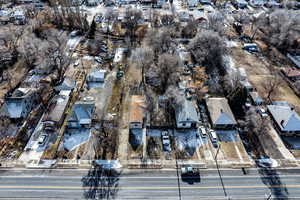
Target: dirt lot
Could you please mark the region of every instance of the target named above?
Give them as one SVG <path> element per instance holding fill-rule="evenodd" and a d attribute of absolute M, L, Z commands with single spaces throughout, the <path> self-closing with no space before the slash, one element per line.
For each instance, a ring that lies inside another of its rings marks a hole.
<path fill-rule="evenodd" d="M 259 57 L 255 55 L 249 53 L 241 49 L 241 46 L 236 48 L 232 48 L 232 53 L 231 55 L 234 60 L 237 67 L 242 67 L 246 69 L 248 76 L 249 80 L 258 91 L 258 93 L 263 97 L 267 97 L 265 96 L 266 92 L 262 86 L 262 83 L 266 81 L 266 79 L 273 77 L 269 67 L 271 66 L 270 62 L 264 57 Z M 286 101 L 294 105 L 297 111 L 300 112 L 300 100 L 286 82 L 280 77 L 279 78 L 282 82 L 280 86 L 276 88 L 276 93 L 273 97 L 273 101 Z M 280 70 L 277 67 L 276 70 Z"/>
<path fill-rule="evenodd" d="M 240 160 L 249 161 L 249 158 L 246 151 L 245 150 L 243 145 L 242 142 L 221 142 L 221 147 L 222 151 L 224 154 L 226 160 Z"/>

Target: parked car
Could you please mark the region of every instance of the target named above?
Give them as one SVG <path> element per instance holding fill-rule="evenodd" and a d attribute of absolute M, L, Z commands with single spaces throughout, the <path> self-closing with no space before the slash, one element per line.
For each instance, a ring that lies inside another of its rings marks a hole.
<path fill-rule="evenodd" d="M 212 143 L 215 148 L 219 147 L 218 146 L 218 140 L 216 132 L 214 130 L 210 130 L 209 133 L 210 138 Z"/>
<path fill-rule="evenodd" d="M 213 6 L 213 3 L 209 0 L 199 0 L 199 3 L 202 5 L 208 5 Z"/>
<path fill-rule="evenodd" d="M 261 107 L 257 107 L 257 112 L 263 117 L 268 117 L 268 115 L 265 109 Z"/>
<path fill-rule="evenodd" d="M 47 134 L 42 134 L 38 139 L 38 144 L 40 145 L 44 145 L 46 141 L 47 137 Z"/>
<path fill-rule="evenodd" d="M 198 128 L 198 131 L 201 133 L 202 137 L 207 137 L 207 133 L 205 127 L 202 126 Z"/>
<path fill-rule="evenodd" d="M 170 139 L 167 131 L 163 131 L 162 134 L 162 138 L 163 150 L 169 152 L 171 151 L 171 148 Z"/>
<path fill-rule="evenodd" d="M 253 43 L 246 43 L 245 45 L 244 43 L 243 50 L 249 51 L 247 52 L 251 53 L 258 53 L 259 52 L 259 48 L 258 48 L 257 44 Z"/>
<path fill-rule="evenodd" d="M 253 8 L 258 8 L 263 6 L 264 4 L 264 0 L 250 0 L 249 2 L 250 6 L 255 7 Z"/>
<path fill-rule="evenodd" d="M 70 37 L 73 38 L 79 35 L 80 31 L 76 30 L 74 32 L 73 30 L 70 34 Z"/>
<path fill-rule="evenodd" d="M 76 61 L 74 64 L 74 66 L 78 66 L 79 65 L 79 61 Z"/>
<path fill-rule="evenodd" d="M 265 2 L 264 6 L 268 8 L 282 8 L 283 7 L 281 3 L 277 0 L 267 0 L 269 1 Z"/>
<path fill-rule="evenodd" d="M 242 9 L 247 8 L 248 4 L 245 0 L 232 0 L 232 5 L 236 8 L 238 9 Z"/>

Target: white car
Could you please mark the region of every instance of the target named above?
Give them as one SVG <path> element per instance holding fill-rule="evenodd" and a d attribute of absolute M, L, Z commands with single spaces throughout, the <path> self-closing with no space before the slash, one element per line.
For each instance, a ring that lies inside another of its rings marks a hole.
<path fill-rule="evenodd" d="M 42 145 L 46 142 L 47 136 L 46 134 L 42 134 L 39 138 L 38 140 L 38 144 L 41 145 Z"/>
<path fill-rule="evenodd" d="M 201 132 L 202 137 L 207 137 L 207 132 L 205 128 L 206 127 L 199 127 L 199 132 Z"/>
<path fill-rule="evenodd" d="M 258 106 L 257 111 L 263 118 L 268 117 L 268 115 L 265 109 L 261 107 L 259 107 Z"/>
<path fill-rule="evenodd" d="M 278 162 L 275 160 L 271 158 L 265 157 L 263 157 L 259 159 L 256 162 L 256 163 L 259 167 L 268 168 L 276 167 L 278 166 Z"/>
<path fill-rule="evenodd" d="M 171 148 L 170 139 L 168 135 L 162 135 L 162 138 L 163 150 L 169 152 L 171 151 Z"/>
<path fill-rule="evenodd" d="M 78 66 L 79 65 L 79 61 L 76 61 L 74 64 L 74 66 Z"/>

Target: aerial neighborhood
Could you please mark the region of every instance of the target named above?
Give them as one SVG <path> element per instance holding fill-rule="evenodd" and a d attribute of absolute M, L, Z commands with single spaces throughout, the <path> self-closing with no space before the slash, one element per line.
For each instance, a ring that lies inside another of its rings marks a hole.
<path fill-rule="evenodd" d="M 265 169 L 300 168 L 300 1 L 294 0 L 12 0 L 0 0 L 0 168 L 53 169 L 62 168 L 103 170 L 106 165 L 118 165 L 119 169 L 136 170 L 155 170 L 172 169 L 190 175 L 202 169 L 239 169 L 245 174 L 253 169 Z M 100 197 L 97 191 L 94 196 L 85 196 L 86 199 L 112 198 L 108 193 Z M 270 199 L 275 199 L 275 192 L 270 186 L 271 194 Z M 222 186 L 227 199 L 226 186 L 222 181 Z M 0 200 L 2 195 L 0 183 Z"/>

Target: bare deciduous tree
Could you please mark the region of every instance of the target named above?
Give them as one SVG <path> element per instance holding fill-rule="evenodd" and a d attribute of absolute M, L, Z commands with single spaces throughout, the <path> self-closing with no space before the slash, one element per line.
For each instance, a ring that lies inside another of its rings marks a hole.
<path fill-rule="evenodd" d="M 168 99 L 169 103 L 175 111 L 176 107 L 181 107 L 185 99 L 183 92 L 179 91 L 179 89 L 175 86 L 172 85 L 168 87 L 165 93 L 165 95 Z"/>
<path fill-rule="evenodd" d="M 255 151 L 257 151 L 257 153 L 264 153 L 259 151 L 262 151 L 264 151 L 263 150 L 260 145 L 259 138 L 260 135 L 264 135 L 268 133 L 268 121 L 266 118 L 262 118 L 255 110 L 255 108 L 251 108 L 246 112 L 245 119 L 245 124 L 241 124 L 242 127 L 244 127 L 244 131 L 247 133 L 248 137 L 252 144 Z"/>
<path fill-rule="evenodd" d="M 144 80 L 145 70 L 149 68 L 153 64 L 154 60 L 154 54 L 151 48 L 143 47 L 135 49 L 132 52 L 130 60 L 134 63 L 136 63 L 138 67 L 140 67 L 142 71 L 142 85 L 144 85 Z"/>
<path fill-rule="evenodd" d="M 72 30 L 75 29 L 79 30 L 83 32 L 87 32 L 89 30 L 89 26 L 87 20 L 87 14 L 82 11 L 78 6 L 74 8 L 70 6 L 70 1 L 64 0 L 52 0 L 50 5 L 53 5 L 53 8 L 47 12 L 51 12 L 52 15 L 51 22 L 56 25 L 60 28 Z"/>
<path fill-rule="evenodd" d="M 266 97 L 270 103 L 272 101 L 272 97 L 277 94 L 276 93 L 279 86 L 280 87 L 281 84 L 282 86 L 282 81 L 279 76 L 280 75 L 274 74 L 273 75 L 273 76 L 269 78 L 262 83 L 262 87 L 263 87 L 266 93 Z"/>
<path fill-rule="evenodd" d="M 187 38 L 191 38 L 195 37 L 195 36 L 197 33 L 198 22 L 195 20 L 189 20 L 186 26 L 184 28 L 183 26 L 182 33 L 182 37 Z"/>
<path fill-rule="evenodd" d="M 67 38 L 66 34 L 61 34 L 58 30 L 54 29 L 47 30 L 48 36 L 47 38 L 49 42 L 48 54 L 51 61 L 54 67 L 58 72 L 58 82 L 61 82 L 63 78 L 66 68 L 68 65 L 70 61 L 70 57 L 65 53 L 65 48 L 67 40 Z"/>
<path fill-rule="evenodd" d="M 115 9 L 111 8 L 107 8 L 106 13 L 105 11 L 104 17 L 106 21 L 107 31 L 107 35 L 109 31 L 109 25 L 111 25 L 116 19 L 117 21 L 118 16 L 118 12 Z"/>
<path fill-rule="evenodd" d="M 166 26 L 170 26 L 174 24 L 175 23 L 174 18 L 174 16 L 173 15 L 165 14 L 161 16 L 161 21 L 162 25 Z"/>
<path fill-rule="evenodd" d="M 135 32 L 137 29 L 139 20 L 143 19 L 142 18 L 142 12 L 140 10 L 134 9 L 126 9 L 125 16 L 125 23 L 124 23 L 127 30 L 127 32 L 131 40 L 132 41 L 134 37 L 135 33 Z"/>
<path fill-rule="evenodd" d="M 224 35 L 225 30 L 224 29 L 224 22 L 225 16 L 220 12 L 214 12 L 208 15 L 208 26 L 209 30 L 212 30 L 218 33 L 220 34 L 218 35 Z"/>
<path fill-rule="evenodd" d="M 223 58 L 227 51 L 226 45 L 218 33 L 213 31 L 208 30 L 204 30 L 197 34 L 196 36 L 191 42 L 188 48 L 191 52 L 195 60 L 201 65 L 206 67 L 206 71 L 210 74 L 215 71 L 217 70 L 220 74 L 225 75 L 225 70 Z"/>
<path fill-rule="evenodd" d="M 156 56 L 157 56 L 163 53 L 175 51 L 176 43 L 172 38 L 172 30 L 168 28 L 164 28 L 157 30 L 155 29 L 149 30 L 146 35 L 144 40 L 146 45 L 152 48 Z"/>
<path fill-rule="evenodd" d="M 257 28 L 261 30 L 265 34 L 264 37 L 267 43 L 276 47 L 280 50 L 286 52 L 290 50 L 299 48 L 299 44 L 297 41 L 300 36 L 300 29 L 299 31 L 300 21 L 299 12 L 294 10 L 284 10 L 276 10 L 268 14 L 262 15 L 259 18 L 256 23 Z"/>
<path fill-rule="evenodd" d="M 174 55 L 168 54 L 165 53 L 165 54 L 160 55 L 158 59 L 158 63 L 157 65 L 159 70 L 160 84 L 160 91 L 162 95 L 170 85 L 176 85 L 179 81 L 178 71 L 181 66 L 182 68 L 182 63 L 180 59 Z"/>

